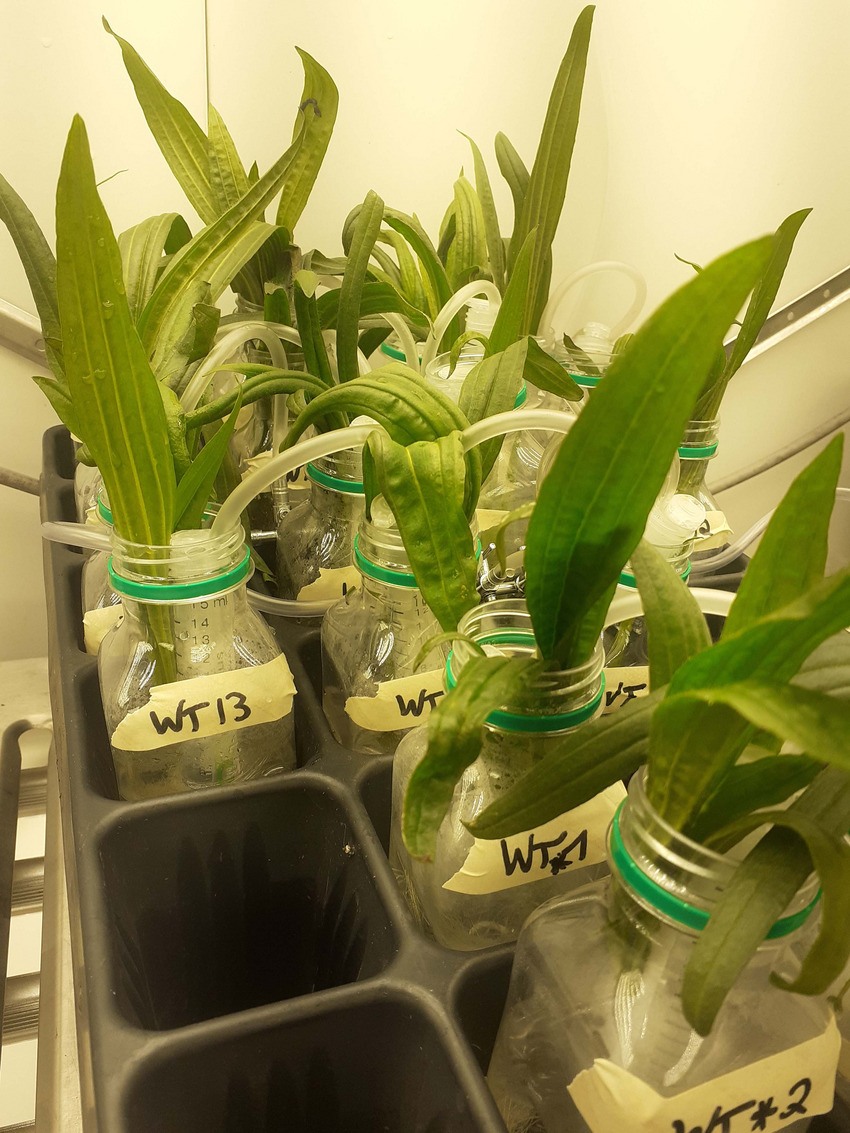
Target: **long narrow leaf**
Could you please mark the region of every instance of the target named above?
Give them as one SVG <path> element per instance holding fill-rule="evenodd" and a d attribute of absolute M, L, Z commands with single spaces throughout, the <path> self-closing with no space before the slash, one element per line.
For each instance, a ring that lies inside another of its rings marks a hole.
<path fill-rule="evenodd" d="M 63 378 L 63 368 L 61 334 L 56 287 L 56 263 L 55 258 L 35 218 L 22 199 L 5 179 L 0 175 L 0 219 L 7 226 L 25 271 L 41 323 L 48 361 L 59 388 L 67 394 Z"/>
<path fill-rule="evenodd" d="M 548 296 L 547 263 L 563 207 L 578 124 L 594 7 L 589 5 L 579 15 L 553 87 L 539 144 L 522 207 L 511 241 L 510 271 L 528 234 L 537 228 L 522 330 L 534 334 Z"/>
<path fill-rule="evenodd" d="M 529 172 L 516 150 L 504 133 L 498 132 L 495 139 L 495 152 L 499 168 L 511 192 L 514 208 L 514 235 L 516 233 L 530 178 Z M 511 271 L 515 270 L 517 248 L 511 254 Z"/>
<path fill-rule="evenodd" d="M 170 94 L 131 45 L 115 33 L 104 17 L 103 24 L 105 29 L 120 45 L 125 66 L 133 84 L 137 98 L 152 134 L 172 172 L 192 205 L 205 224 L 211 224 L 219 215 L 218 202 L 211 183 L 208 159 L 208 142 L 204 132 L 183 104 Z"/>
<path fill-rule="evenodd" d="M 182 233 L 185 228 L 185 221 L 178 213 L 167 213 L 149 218 L 120 234 L 118 238 L 118 245 L 121 253 L 127 297 L 133 319 L 137 320 L 154 290 L 160 273 L 164 266 L 164 254 L 173 232 Z"/>
<path fill-rule="evenodd" d="M 452 799 L 456 783 L 465 769 L 477 758 L 481 745 L 481 730 L 488 715 L 511 700 L 541 668 L 533 658 L 473 657 L 464 666 L 452 695 L 445 698 L 431 713 L 428 723 L 428 748 L 426 756 L 415 769 L 408 784 L 403 813 L 403 835 L 405 844 L 411 855 L 426 861 L 433 857 L 438 830 Z"/>
<path fill-rule="evenodd" d="M 356 222 L 348 255 L 348 261 L 339 294 L 337 320 L 337 362 L 340 382 L 345 383 L 357 377 L 359 373 L 357 354 L 358 331 L 361 314 L 361 300 L 370 257 L 382 222 L 384 209 L 383 201 L 371 190 L 365 199 Z"/>
<path fill-rule="evenodd" d="M 413 307 L 391 283 L 368 281 L 363 284 L 360 297 L 359 318 L 365 318 L 390 312 L 400 313 L 413 323 L 424 328 L 428 325 L 428 318 L 423 312 Z M 340 306 L 342 300 L 341 289 L 333 289 L 327 291 L 318 298 L 317 303 L 321 326 L 325 329 L 337 329 Z"/>
<path fill-rule="evenodd" d="M 704 617 L 695 599 L 684 583 L 659 551 L 642 539 L 631 555 L 630 560 L 642 601 L 647 624 L 650 668 L 650 687 L 656 689 L 668 684 L 676 670 L 692 656 L 711 645 L 711 637 Z"/>
<path fill-rule="evenodd" d="M 405 447 L 394 442 L 381 431 L 369 437 L 368 443 L 380 491 L 393 513 L 421 593 L 444 631 L 454 630 L 463 614 L 478 603 L 476 587 L 477 565 L 472 536 L 464 510 L 466 467 L 459 432 L 434 441 L 418 442 Z"/>
<path fill-rule="evenodd" d="M 455 289 L 459 288 L 471 272 L 482 272 L 487 266 L 487 251 L 483 212 L 475 190 L 465 177 L 461 175 L 455 183 L 454 189 L 455 217 L 456 228 L 455 237 L 448 251 L 446 268 L 449 279 Z"/>
<path fill-rule="evenodd" d="M 116 532 L 124 538 L 148 545 L 167 545 L 172 528 L 175 482 L 164 410 L 158 387 L 135 329 L 125 297 L 120 253 L 109 221 L 97 192 L 85 127 L 78 115 L 73 121 L 64 154 L 57 193 L 57 289 L 66 356 L 67 376 L 80 433 L 101 471 L 110 502 Z"/>
<path fill-rule="evenodd" d="M 774 513 L 744 576 L 724 627 L 723 636 L 729 637 L 764 616 L 795 600 L 823 578 L 827 559 L 829 527 L 835 500 L 835 490 L 841 470 L 844 437 L 840 433 L 795 479 Z M 806 531 L 805 539 L 800 538 L 801 529 Z"/>
<path fill-rule="evenodd" d="M 502 351 L 518 340 L 523 335 L 523 324 L 526 298 L 529 290 L 531 270 L 537 229 L 528 234 L 514 262 L 509 281 L 490 336 L 491 345 L 494 352 Z"/>
<path fill-rule="evenodd" d="M 761 271 L 770 251 L 770 238 L 750 243 L 722 257 L 669 298 L 641 328 L 625 354 L 619 355 L 559 450 L 552 469 L 541 486 L 537 506 L 529 525 L 526 556 L 527 600 L 542 656 L 575 665 L 585 659 L 576 652 L 590 648 L 601 630 L 605 612 L 598 606 L 640 540 L 650 508 L 658 494 L 690 414 L 693 399 L 711 363 L 717 343 Z"/>
<path fill-rule="evenodd" d="M 175 501 L 176 530 L 196 528 L 200 526 L 231 437 L 242 405 L 241 390 L 229 417 L 206 443 L 178 483 Z"/>
<path fill-rule="evenodd" d="M 458 404 L 461 410 L 471 423 L 513 409 L 521 387 L 528 350 L 528 339 L 524 339 L 498 354 L 485 358 L 471 369 L 464 380 Z M 503 441 L 502 436 L 489 440 L 479 447 L 482 464 L 482 480 L 486 480 L 498 457 Z"/>
<path fill-rule="evenodd" d="M 294 284 L 294 296 L 296 315 L 304 358 L 305 368 L 310 374 L 315 374 L 321 381 L 323 385 L 329 388 L 334 384 L 334 377 L 330 365 L 322 332 L 315 294 L 306 294 L 297 275 Z"/>
<path fill-rule="evenodd" d="M 505 257 L 503 240 L 501 235 L 496 207 L 486 166 L 479 148 L 471 137 L 464 135 L 469 142 L 473 153 L 476 192 L 482 211 L 490 273 L 493 281 L 503 294 L 505 286 Z"/>
<path fill-rule="evenodd" d="M 305 79 L 298 116 L 293 133 L 293 141 L 303 131 L 303 144 L 290 168 L 282 190 L 278 208 L 276 222 L 292 234 L 306 204 L 319 172 L 332 135 L 337 114 L 339 97 L 337 87 L 328 72 L 305 50 L 295 47 L 303 64 Z"/>
<path fill-rule="evenodd" d="M 248 179 L 232 138 L 222 118 L 214 106 L 210 105 L 208 112 L 208 156 L 210 183 L 218 203 L 219 215 L 236 204 L 247 192 L 250 186 Z"/>

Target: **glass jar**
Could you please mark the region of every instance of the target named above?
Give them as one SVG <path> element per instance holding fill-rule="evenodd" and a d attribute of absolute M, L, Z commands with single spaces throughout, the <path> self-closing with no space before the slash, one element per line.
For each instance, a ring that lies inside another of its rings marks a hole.
<path fill-rule="evenodd" d="M 310 483 L 310 497 L 282 517 L 278 526 L 277 556 L 279 596 L 286 599 L 306 601 L 335 600 L 359 585 L 360 575 L 353 564 L 354 540 L 365 506 L 360 450 L 345 450 L 308 464 L 307 473 Z"/>
<path fill-rule="evenodd" d="M 78 462 L 75 467 L 74 474 L 74 492 L 77 517 L 79 522 L 85 522 L 94 521 L 93 513 L 96 509 L 98 493 L 102 485 L 102 479 L 99 469 L 95 466 L 89 466 Z"/>
<path fill-rule="evenodd" d="M 109 553 L 105 551 L 93 551 L 85 561 L 82 572 L 82 597 L 84 642 L 87 654 L 96 655 L 104 637 L 123 617 L 123 609 L 120 594 L 116 593 L 111 586 L 108 573 Z M 89 522 L 95 523 L 104 530 L 112 532 L 112 515 L 102 488 L 97 497 L 96 507 L 91 511 Z"/>
<path fill-rule="evenodd" d="M 113 532 L 113 553 L 108 569 L 111 586 L 122 598 L 125 617 L 103 640 L 98 656 L 101 690 L 120 798 L 134 800 L 255 778 L 291 769 L 296 764 L 291 702 L 295 691 L 288 665 L 267 625 L 247 604 L 246 584 L 252 569 L 241 525 L 220 536 L 207 529 L 175 532 L 168 547 L 152 547 L 124 541 Z"/>
<path fill-rule="evenodd" d="M 695 557 L 728 544 L 731 530 L 724 513 L 713 495 L 707 487 L 706 480 L 710 462 L 717 453 L 720 421 L 716 418 L 708 421 L 690 421 L 678 451 L 680 463 L 679 491 L 693 495 L 706 508 L 706 525 L 694 549 Z"/>
<path fill-rule="evenodd" d="M 515 939 L 528 914 L 541 903 L 605 872 L 605 832 L 615 809 L 626 793 L 619 784 L 581 807 L 540 827 L 499 841 L 475 840 L 462 823 L 474 817 L 562 741 L 565 735 L 601 712 L 603 694 L 601 641 L 587 663 L 569 671 L 544 673 L 514 702 L 491 714 L 483 729 L 480 756 L 464 773 L 455 790 L 452 803 L 438 833 L 433 863 L 413 860 L 403 845 L 401 827 L 404 798 L 412 774 L 427 751 L 427 729 L 415 729 L 400 742 L 394 762 L 390 860 L 400 885 L 420 926 L 445 946 L 469 951 Z M 467 613 L 457 627 L 491 653 L 530 657 L 537 652 L 530 618 L 522 600 L 510 599 L 490 602 Z M 463 666 L 474 654 L 469 644 L 459 641 L 447 664 L 447 684 L 451 688 Z"/>
<path fill-rule="evenodd" d="M 425 723 L 433 705 L 444 695 L 444 653 L 438 648 L 417 665 L 413 663 L 425 642 L 440 633 L 440 626 L 421 595 L 391 513 L 379 497 L 372 506 L 372 521 L 362 518 L 354 547 L 354 563 L 361 577 L 359 585 L 328 610 L 322 624 L 323 709 L 336 738 L 343 745 L 368 754 L 393 753 L 404 735 L 412 728 Z"/>
<path fill-rule="evenodd" d="M 575 404 L 577 412 L 586 403 L 592 392 L 602 379 L 615 358 L 614 345 L 611 341 L 608 327 L 600 323 L 590 323 L 571 338 L 575 348 L 573 350 L 562 338 L 556 338 L 552 355 L 583 390 L 584 396 L 583 401 Z"/>
<path fill-rule="evenodd" d="M 754 1130 L 806 1130 L 811 1116 L 831 1109 L 839 1037 L 826 999 L 791 995 L 770 983 L 771 971 L 792 979 L 800 967 L 793 943 L 817 897 L 817 880 L 810 879 L 752 959 L 725 1000 L 710 1034 L 702 1039 L 687 1023 L 679 1003 L 683 974 L 698 934 L 730 879 L 737 863 L 681 836 L 649 806 L 643 770 L 631 779 L 628 798 L 612 824 L 609 842 L 610 876 L 538 910 L 528 921 L 519 940 L 508 999 L 490 1065 L 488 1081 L 510 1133 L 607 1133 L 616 1129 L 638 1133 L 750 1133 Z"/>

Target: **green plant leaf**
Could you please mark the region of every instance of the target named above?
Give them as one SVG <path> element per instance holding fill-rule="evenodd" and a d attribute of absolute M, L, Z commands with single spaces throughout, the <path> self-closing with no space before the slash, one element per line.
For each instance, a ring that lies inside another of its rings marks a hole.
<path fill-rule="evenodd" d="M 429 861 L 433 858 L 437 833 L 453 796 L 456 783 L 466 768 L 474 762 L 480 752 L 482 727 L 488 715 L 511 700 L 540 670 L 540 663 L 532 658 L 500 657 L 472 657 L 463 667 L 451 696 L 444 698 L 431 713 L 428 722 L 428 748 L 425 756 L 413 772 L 406 793 L 402 820 L 404 845 L 414 858 Z"/>
<path fill-rule="evenodd" d="M 815 866 L 823 887 L 823 915 L 819 935 L 805 960 L 798 979 L 792 985 L 774 975 L 772 979 L 781 986 L 805 994 L 821 994 L 838 977 L 846 964 L 850 943 L 846 928 L 850 911 L 850 849 L 842 840 L 850 819 L 850 781 L 847 776 L 822 783 L 822 776 L 786 811 L 763 812 L 735 824 L 739 835 L 768 821 L 776 825 L 756 844 L 735 872 L 694 946 L 683 980 L 682 999 L 685 1016 L 698 1033 L 707 1035 L 729 990 Z M 834 795 L 828 804 L 833 814 L 838 811 L 843 827 L 836 832 L 816 806 L 826 787 Z"/>
<path fill-rule="evenodd" d="M 370 416 L 387 431 L 394 440 L 405 445 L 421 440 L 432 440 L 468 426 L 469 422 L 460 409 L 439 392 L 433 389 L 416 373 L 400 363 L 392 363 L 369 374 L 324 391 L 311 401 L 292 427 L 286 439 L 286 447 L 291 447 L 307 428 L 328 412 L 342 411 Z"/>
<path fill-rule="evenodd" d="M 652 805 L 673 825 L 683 830 L 700 801 L 710 796 L 753 734 L 753 727 L 726 704 L 701 704 L 676 694 L 698 689 L 713 689 L 751 679 L 782 682 L 792 679 L 806 658 L 825 641 L 845 626 L 850 595 L 850 571 L 844 570 L 822 581 L 799 599 L 691 658 L 676 671 L 668 690 L 671 701 L 654 719 L 648 792 Z"/>
<path fill-rule="evenodd" d="M 486 241 L 486 247 L 491 277 L 502 294 L 505 288 L 505 258 L 503 241 L 500 230 L 497 211 L 485 162 L 477 145 L 472 138 L 464 134 L 472 149 L 475 175 L 475 188 L 482 212 Z"/>
<path fill-rule="evenodd" d="M 539 389 L 572 402 L 580 402 L 583 397 L 582 389 L 558 362 L 545 352 L 534 338 L 529 337 L 524 378 Z"/>
<path fill-rule="evenodd" d="M 529 290 L 527 295 L 522 329 L 524 333 L 535 333 L 548 296 L 547 262 L 551 255 L 551 245 L 559 223 L 565 197 L 578 124 L 594 7 L 589 5 L 579 15 L 553 87 L 540 140 L 519 216 L 511 240 L 510 271 L 525 239 L 533 229 L 537 229 L 533 251 Z"/>
<path fill-rule="evenodd" d="M 676 706 L 680 697 L 697 698 L 711 704 L 722 704 L 731 708 L 749 722 L 787 742 L 791 742 L 807 751 L 811 757 L 850 771 L 850 703 L 792 684 L 753 679 L 711 688 L 695 689 L 669 697 L 656 713 L 656 722 Z"/>
<path fill-rule="evenodd" d="M 507 563 L 507 553 L 505 544 L 506 534 L 508 530 L 513 524 L 530 518 L 535 506 L 533 502 L 524 504 L 510 511 L 496 524 L 480 532 L 480 538 L 483 548 L 492 544 L 495 548 L 502 572 L 506 571 Z"/>
<path fill-rule="evenodd" d="M 325 387 L 318 377 L 301 371 L 279 369 L 261 364 L 231 364 L 218 368 L 224 371 L 246 375 L 246 379 L 239 388 L 201 405 L 195 410 L 186 414 L 186 428 L 193 430 L 221 419 L 229 413 L 237 398 L 237 394 L 241 394 L 243 405 L 249 405 L 264 397 L 293 393 L 302 390 L 316 396 L 324 391 Z"/>
<path fill-rule="evenodd" d="M 8 229 L 24 268 L 41 323 L 48 361 L 56 383 L 53 389 L 67 397 L 67 386 L 63 379 L 62 341 L 56 285 L 56 263 L 55 258 L 35 218 L 22 199 L 5 179 L 0 175 L 0 218 Z"/>
<path fill-rule="evenodd" d="M 471 637 L 456 630 L 450 630 L 435 635 L 427 640 L 421 648 L 414 659 L 413 665 L 414 669 L 418 668 L 435 649 L 447 643 L 461 641 L 467 644 L 471 650 L 481 656 L 486 656 L 483 647 Z"/>
<path fill-rule="evenodd" d="M 75 117 L 68 135 L 57 191 L 57 289 L 65 352 L 66 372 L 80 437 L 89 448 L 101 472 L 110 502 L 115 530 L 121 537 L 148 545 L 167 545 L 172 528 L 175 478 L 162 399 L 135 328 L 126 299 L 118 244 L 97 192 L 86 131 L 81 117 Z"/>
<path fill-rule="evenodd" d="M 250 185 L 239 155 L 232 138 L 222 118 L 211 103 L 208 109 L 208 162 L 210 183 L 217 202 L 219 215 L 238 203 L 241 198 L 248 192 Z"/>
<path fill-rule="evenodd" d="M 304 358 L 305 369 L 318 377 L 324 386 L 329 388 L 335 384 L 334 376 L 330 365 L 322 332 L 316 297 L 313 292 L 308 294 L 303 288 L 301 279 L 297 276 L 294 282 L 294 298 L 297 322 Z"/>
<path fill-rule="evenodd" d="M 395 252 L 398 263 L 399 286 L 408 302 L 418 311 L 425 312 L 428 308 L 427 298 L 420 274 L 414 257 L 407 242 L 398 232 L 392 230 L 386 234 L 382 233 L 389 241 Z"/>
<path fill-rule="evenodd" d="M 723 375 L 724 386 L 739 369 L 753 345 L 766 320 L 775 299 L 791 254 L 796 237 L 803 222 L 812 210 L 808 208 L 793 213 L 783 221 L 774 235 L 772 255 L 754 291 Z"/>
<path fill-rule="evenodd" d="M 405 447 L 391 440 L 384 432 L 376 432 L 367 439 L 378 487 L 393 513 L 420 591 L 443 630 L 454 631 L 462 615 L 478 603 L 476 587 L 477 563 L 472 536 L 464 510 L 466 467 L 459 431 L 431 441 L 413 443 Z M 367 495 L 367 515 L 373 501 Z"/>
<path fill-rule="evenodd" d="M 131 45 L 115 33 L 104 17 L 102 26 L 119 43 L 126 68 L 147 123 L 162 154 L 188 199 L 205 224 L 211 224 L 219 215 L 218 202 L 211 183 L 208 156 L 208 141 L 204 132 L 183 104 L 170 94 Z"/>
<path fill-rule="evenodd" d="M 305 78 L 298 115 L 293 132 L 293 141 L 303 132 L 303 143 L 289 171 L 283 186 L 277 212 L 277 224 L 293 233 L 315 183 L 332 135 L 337 114 L 339 97 L 337 88 L 329 73 L 305 50 L 295 47 L 303 64 Z"/>
<path fill-rule="evenodd" d="M 165 249 L 173 237 L 178 240 L 188 229 L 182 217 L 174 212 L 148 218 L 119 235 L 118 244 L 122 257 L 124 278 L 128 302 L 133 320 L 137 321 L 154 290 L 160 273 L 163 269 Z"/>
<path fill-rule="evenodd" d="M 371 190 L 367 195 L 356 220 L 348 253 L 348 261 L 338 297 L 337 328 L 337 363 L 340 383 L 344 383 L 358 377 L 359 371 L 357 356 L 358 331 L 362 297 L 369 261 L 382 221 L 384 209 L 383 201 Z"/>
<path fill-rule="evenodd" d="M 650 508 L 659 493 L 690 414 L 694 397 L 713 358 L 716 345 L 761 270 L 771 249 L 768 237 L 724 255 L 669 298 L 640 329 L 627 352 L 617 357 L 565 440 L 539 492 L 537 506 L 529 524 L 526 555 L 526 596 L 542 656 L 569 665 L 583 662 L 602 629 L 605 613 L 602 602 L 616 584 L 621 570 L 641 538 Z"/>
<path fill-rule="evenodd" d="M 447 210 L 440 228 L 439 239 L 437 247 L 437 255 L 442 265 L 447 266 L 449 253 L 457 232 L 457 220 L 455 210 L 455 203 L 453 199 Z"/>
<path fill-rule="evenodd" d="M 483 357 L 490 357 L 493 352 L 490 346 L 488 337 L 480 331 L 466 331 L 455 340 L 451 348 L 449 360 L 449 376 L 454 373 L 464 348 L 471 342 L 478 342 L 483 346 Z"/>
<path fill-rule="evenodd" d="M 166 374 L 191 322 L 191 309 L 198 301 L 215 301 L 240 269 L 275 231 L 273 227 L 255 220 L 279 189 L 301 142 L 296 141 L 239 202 L 199 233 L 174 256 L 141 314 L 138 324 L 139 334 L 151 356 L 155 372 Z"/>
<path fill-rule="evenodd" d="M 485 358 L 471 369 L 464 379 L 458 405 L 470 422 L 474 423 L 490 416 L 513 409 L 522 384 L 528 349 L 528 339 L 524 339 L 500 353 Z M 482 482 L 486 479 L 496 462 L 503 442 L 503 437 L 496 437 L 479 446 L 482 466 Z"/>
<path fill-rule="evenodd" d="M 480 202 L 474 188 L 465 177 L 461 175 L 455 183 L 454 194 L 455 237 L 448 251 L 446 267 L 450 282 L 455 290 L 461 285 L 460 280 L 468 271 L 485 271 L 487 264 L 487 249 L 483 213 Z"/>
<path fill-rule="evenodd" d="M 74 436 L 80 437 L 80 429 L 71 399 L 64 383 L 51 376 L 33 376 L 33 380 L 47 398 L 59 418 Z"/>
<path fill-rule="evenodd" d="M 452 291 L 445 269 L 424 229 L 416 217 L 391 209 L 385 209 L 384 220 L 388 226 L 402 235 L 416 254 L 423 268 L 433 293 L 435 306 L 429 313 L 433 319 L 452 296 Z M 460 332 L 459 320 L 455 319 L 449 327 L 443 341 L 448 343 L 449 347 Z"/>
<path fill-rule="evenodd" d="M 511 192 L 514 209 L 514 234 L 516 232 L 528 187 L 530 176 L 527 168 L 514 147 L 504 133 L 498 132 L 495 139 L 495 152 L 499 168 Z M 511 270 L 515 270 L 516 256 L 512 254 L 511 258 L 513 266 Z"/>
<path fill-rule="evenodd" d="M 190 529 L 200 527 L 220 468 L 227 452 L 229 442 L 242 406 L 241 389 L 240 389 L 230 416 L 207 442 L 178 483 L 175 501 L 175 530 Z"/>
<path fill-rule="evenodd" d="M 188 470 L 191 465 L 192 459 L 188 447 L 185 414 L 176 393 L 161 383 L 157 383 L 165 414 L 171 453 L 175 471 L 178 481 Z"/>
<path fill-rule="evenodd" d="M 386 282 L 366 281 L 362 286 L 359 309 L 359 319 L 391 312 L 399 313 L 416 325 L 423 327 L 428 326 L 429 321 L 426 315 L 412 306 L 394 285 Z M 341 298 L 341 289 L 333 289 L 326 292 L 317 298 L 318 312 L 322 328 L 333 329 L 337 328 Z"/>
<path fill-rule="evenodd" d="M 840 699 L 850 699 L 850 634 L 842 632 L 826 641 L 810 654 L 793 680 L 794 683 L 811 690 L 827 693 Z"/>
<path fill-rule="evenodd" d="M 284 287 L 277 287 L 271 292 L 264 295 L 264 318 L 266 322 L 276 323 L 286 326 L 292 326 L 290 302 Z"/>
<path fill-rule="evenodd" d="M 647 625 L 650 669 L 650 687 L 656 689 L 668 684 L 676 670 L 692 656 L 711 645 L 711 638 L 706 621 L 694 597 L 685 584 L 658 550 L 642 539 L 631 555 L 631 565 L 642 601 Z"/>
<path fill-rule="evenodd" d="M 383 344 L 392 332 L 390 326 L 382 327 L 379 326 L 370 328 L 362 332 L 358 341 L 358 346 L 360 350 L 367 359 Z"/>
<path fill-rule="evenodd" d="M 688 837 L 716 848 L 721 852 L 730 848 L 717 833 L 751 812 L 780 804 L 808 785 L 822 769 L 822 765 L 804 755 L 768 755 L 750 762 L 738 764 L 730 769 L 712 796 L 705 801 L 686 831 Z"/>
<path fill-rule="evenodd" d="M 513 265 L 509 280 L 490 337 L 491 346 L 494 352 L 504 350 L 522 337 L 522 331 L 526 298 L 529 291 L 531 269 L 537 229 L 528 234 Z"/>
<path fill-rule="evenodd" d="M 545 823 L 586 802 L 614 783 L 633 774 L 646 759 L 651 715 L 661 700 L 662 692 L 658 691 L 635 700 L 608 716 L 601 716 L 565 737 L 561 744 L 542 759 L 514 786 L 505 791 L 472 821 L 466 824 L 475 837 L 490 839 L 506 837 Z"/>
<path fill-rule="evenodd" d="M 827 559 L 829 527 L 835 500 L 835 491 L 841 471 L 844 434 L 839 434 L 796 478 L 776 509 L 743 578 L 723 629 L 723 636 L 728 638 L 747 626 L 798 598 L 823 578 Z M 800 538 L 801 529 L 806 531 L 805 540 Z"/>

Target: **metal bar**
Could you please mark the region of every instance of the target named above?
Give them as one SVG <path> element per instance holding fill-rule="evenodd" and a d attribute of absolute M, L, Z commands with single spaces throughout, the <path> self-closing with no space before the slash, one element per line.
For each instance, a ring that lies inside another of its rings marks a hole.
<path fill-rule="evenodd" d="M 12 891 L 12 914 L 18 914 L 40 910 L 43 902 L 44 882 L 44 857 L 17 860 L 14 864 Z"/>
<path fill-rule="evenodd" d="M 30 726 L 27 721 L 18 721 L 4 731 L 0 745 L 0 1020 L 5 1018 L 4 1012 L 11 917 L 13 878 L 18 814 L 18 797 L 20 780 L 21 758 L 19 738 Z"/>
<path fill-rule="evenodd" d="M 4 1044 L 36 1037 L 38 1033 L 40 974 L 36 972 L 11 977 L 6 980 L 5 999 L 2 1023 L 2 1035 Z"/>
<path fill-rule="evenodd" d="M 32 361 L 46 369 L 47 365 L 44 343 L 40 322 L 36 317 L 8 302 L 0 298 L 0 345 Z"/>

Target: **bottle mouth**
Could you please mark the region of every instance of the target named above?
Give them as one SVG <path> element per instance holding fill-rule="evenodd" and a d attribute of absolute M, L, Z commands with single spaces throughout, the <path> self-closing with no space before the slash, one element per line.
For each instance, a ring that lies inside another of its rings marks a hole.
<path fill-rule="evenodd" d="M 361 525 L 361 530 L 354 538 L 354 562 L 360 573 L 367 577 L 388 585 L 410 589 L 419 589 L 414 575 L 410 571 L 401 568 L 408 563 L 401 545 L 400 554 L 394 544 L 388 548 L 385 544 L 378 544 L 366 534 Z M 387 565 L 387 559 L 397 557 L 405 561 Z"/>
<path fill-rule="evenodd" d="M 720 854 L 689 838 L 667 823 L 650 804 L 645 791 L 647 771 L 644 766 L 633 776 L 629 784 L 628 796 L 619 807 L 609 829 L 609 848 L 612 870 L 637 901 L 655 915 L 696 932 L 705 928 L 715 904 L 731 879 L 740 860 L 731 854 Z M 776 939 L 792 933 L 804 923 L 818 903 L 821 893 L 815 878 L 810 878 L 798 892 L 785 914 L 775 922 L 765 939 Z M 743 842 L 732 853 L 743 853 Z"/>
<path fill-rule="evenodd" d="M 394 360 L 406 363 L 407 359 L 406 355 L 398 344 L 398 341 L 394 335 L 382 342 L 379 348 L 380 352 L 386 356 Z M 421 362 L 423 343 L 417 341 L 416 345 L 417 351 Z"/>
<path fill-rule="evenodd" d="M 431 386 L 441 392 L 457 404 L 464 381 L 470 370 L 484 358 L 483 347 L 473 341 L 462 349 L 454 370 L 451 372 L 451 355 L 447 352 L 438 355 L 426 366 L 424 376 Z M 519 408 L 526 402 L 528 395 L 527 383 L 524 381 L 515 400 L 513 408 Z"/>
<path fill-rule="evenodd" d="M 223 534 L 214 534 L 209 528 L 174 532 L 169 546 L 152 546 L 121 539 L 113 532 L 113 552 L 108 561 L 107 568 L 110 584 L 117 593 L 141 602 L 154 603 L 169 603 L 191 601 L 207 597 L 219 596 L 244 584 L 253 572 L 250 551 L 246 546 L 242 526 L 238 525 Z"/>
<path fill-rule="evenodd" d="M 637 590 L 637 584 L 635 576 L 625 569 L 621 573 L 619 579 L 619 585 L 630 589 Z M 687 581 L 691 572 L 691 564 L 688 559 L 683 569 L 678 571 L 679 575 L 683 582 Z M 672 565 L 676 565 L 674 559 L 667 559 Z M 657 548 L 663 552 L 668 549 L 662 548 Z M 690 552 L 685 552 L 686 555 Z"/>
<path fill-rule="evenodd" d="M 329 490 L 351 494 L 364 494 L 364 486 L 362 480 L 362 459 L 359 451 L 348 449 L 307 463 L 306 470 L 308 478 L 315 483 Z"/>
<path fill-rule="evenodd" d="M 705 421 L 695 420 L 688 422 L 681 444 L 678 449 L 679 459 L 692 460 L 710 459 L 716 454 L 718 448 L 720 421 L 719 417 Z"/>
<path fill-rule="evenodd" d="M 600 711 L 604 695 L 604 652 L 600 638 L 588 662 L 569 670 L 547 671 L 541 674 L 524 689 L 515 702 L 504 705 L 487 717 L 486 725 L 506 731 L 541 734 L 567 731 L 587 721 Z M 537 646 L 530 617 L 524 599 L 494 599 L 468 612 L 460 621 L 458 629 L 491 655 L 533 657 L 537 655 Z M 446 679 L 448 690 L 454 687 L 464 666 L 476 653 L 468 643 L 459 641 L 447 658 Z"/>

